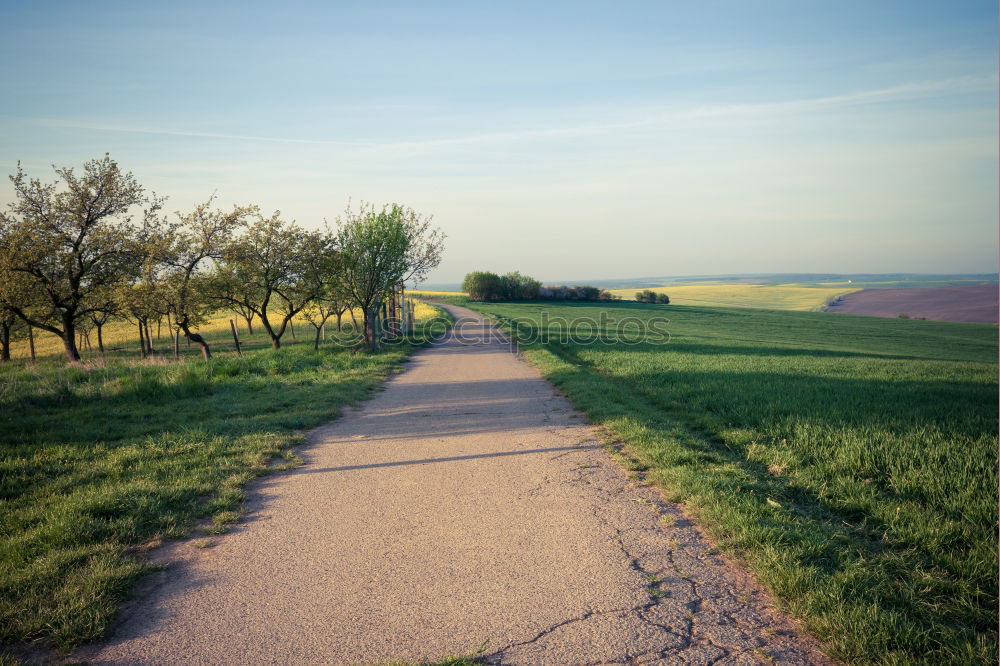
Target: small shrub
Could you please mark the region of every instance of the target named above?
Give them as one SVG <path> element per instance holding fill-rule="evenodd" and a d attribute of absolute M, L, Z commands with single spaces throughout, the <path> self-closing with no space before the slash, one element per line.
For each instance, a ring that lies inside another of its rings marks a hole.
<path fill-rule="evenodd" d="M 670 302 L 669 296 L 663 293 L 659 294 L 650 289 L 646 289 L 635 293 L 635 302 L 658 304 L 669 304 Z"/>
<path fill-rule="evenodd" d="M 499 275 L 489 272 L 476 271 L 466 275 L 463 281 L 462 286 L 463 291 L 467 292 L 472 300 L 481 301 L 500 300 L 503 292 L 503 280 Z"/>
<path fill-rule="evenodd" d="M 529 276 L 522 275 L 518 272 L 512 272 L 505 275 L 501 278 L 502 291 L 502 295 L 505 300 L 534 300 L 538 298 L 541 282 Z"/>

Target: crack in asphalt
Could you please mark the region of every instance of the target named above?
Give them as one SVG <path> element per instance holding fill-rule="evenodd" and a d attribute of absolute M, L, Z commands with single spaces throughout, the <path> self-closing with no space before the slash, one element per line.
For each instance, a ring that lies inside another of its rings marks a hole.
<path fill-rule="evenodd" d="M 675 525 L 680 514 L 676 507 L 666 502 L 646 483 L 609 482 L 608 478 L 592 479 L 598 472 L 607 472 L 608 462 L 562 470 L 564 474 L 558 478 L 546 477 L 528 493 L 538 495 L 547 484 L 562 483 L 584 487 L 602 499 L 589 505 L 591 515 L 620 553 L 624 565 L 635 572 L 646 584 L 636 584 L 636 598 L 648 595 L 646 600 L 631 606 L 599 611 L 589 608 L 581 614 L 550 624 L 528 639 L 509 643 L 491 653 L 485 662 L 499 666 L 522 663 L 519 653 L 544 643 L 561 630 L 602 618 L 612 617 L 637 620 L 656 633 L 659 645 L 643 644 L 638 652 L 617 655 L 613 658 L 579 662 L 579 666 L 593 666 L 649 663 L 683 658 L 692 663 L 716 664 L 729 658 L 745 657 L 762 663 L 769 655 L 761 649 L 766 642 L 756 637 L 760 623 L 745 623 L 726 608 L 743 608 L 756 615 L 766 612 L 746 596 L 744 601 L 725 586 L 726 580 L 699 583 L 698 572 L 692 572 L 674 556 L 681 553 L 708 571 L 725 566 L 716 551 L 702 541 L 699 535 L 686 533 L 695 529 L 685 519 L 684 538 L 653 554 L 643 551 L 637 538 L 649 537 L 661 539 L 670 528 L 660 524 L 659 517 L 665 514 L 672 516 Z M 630 504 L 633 500 L 658 521 L 652 526 L 628 523 L 624 527 L 603 515 L 610 505 L 617 503 L 619 510 L 635 510 Z M 804 664 L 827 663 L 825 657 L 806 650 L 794 651 L 790 662 Z M 656 555 L 661 558 L 660 566 L 644 566 L 643 560 Z M 646 495 L 627 500 L 623 495 L 630 490 L 644 490 Z M 656 614 L 667 606 L 674 610 L 668 621 Z M 578 452 L 568 451 L 549 459 L 555 461 Z M 683 587 L 683 591 L 663 589 L 668 583 L 674 587 Z M 719 578 L 714 571 L 708 578 Z"/>

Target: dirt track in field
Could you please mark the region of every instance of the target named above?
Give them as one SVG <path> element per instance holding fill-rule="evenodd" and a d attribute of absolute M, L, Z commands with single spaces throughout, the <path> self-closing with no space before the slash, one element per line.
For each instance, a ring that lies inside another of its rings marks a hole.
<path fill-rule="evenodd" d="M 632 485 L 602 447 L 596 433 L 536 371 L 514 355 L 477 313 L 449 306 L 461 320 L 452 335 L 414 356 L 407 370 L 387 383 L 385 391 L 337 421 L 315 430 L 301 454 L 306 464 L 290 472 L 266 477 L 252 488 L 247 519 L 209 549 L 197 549 L 194 540 L 172 543 L 155 555 L 167 567 L 145 583 L 142 596 L 125 607 L 121 622 L 108 641 L 75 655 L 96 664 L 368 664 L 398 659 L 419 660 L 472 651 L 485 644 L 483 659 L 493 664 L 758 663 L 770 658 L 782 663 L 825 663 L 814 642 L 769 608 L 765 596 L 736 568 L 721 559 L 675 506 L 665 504 L 652 488 Z"/>
<path fill-rule="evenodd" d="M 868 289 L 845 295 L 835 304 L 823 309 L 828 312 L 894 317 L 904 314 L 911 318 L 921 318 L 944 321 L 998 323 L 998 284 L 986 285 L 921 288 Z"/>

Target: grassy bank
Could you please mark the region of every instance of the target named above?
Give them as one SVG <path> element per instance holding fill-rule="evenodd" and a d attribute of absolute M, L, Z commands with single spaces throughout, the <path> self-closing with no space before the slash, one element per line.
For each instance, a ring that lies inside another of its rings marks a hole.
<path fill-rule="evenodd" d="M 226 525 L 239 519 L 245 482 L 268 471 L 269 461 L 277 455 L 294 460 L 289 448 L 302 441 L 298 432 L 337 417 L 344 406 L 364 399 L 379 382 L 397 369 L 414 347 L 445 328 L 442 319 L 405 343 L 378 354 L 358 353 L 328 343 L 315 352 L 308 341 L 277 349 L 257 348 L 240 357 L 221 350 L 209 364 L 190 354 L 178 361 L 162 358 L 140 362 L 116 355 L 68 368 L 56 357 L 33 364 L 20 362 L 0 366 L 0 645 L 44 638 L 62 649 L 102 636 L 130 585 L 145 571 L 140 546 L 159 539 L 187 536 L 199 521 L 209 520 L 208 533 L 223 532 Z"/>
<path fill-rule="evenodd" d="M 662 306 L 620 303 L 600 306 L 584 304 L 473 304 L 477 309 L 509 322 L 516 319 L 526 354 L 575 404 L 627 445 L 637 470 L 696 515 L 721 547 L 740 556 L 763 583 L 839 657 L 854 663 L 996 663 L 997 654 L 997 351 L 995 326 L 743 309 Z M 628 317 L 648 323 L 655 317 L 669 317 L 670 342 L 625 344 L 638 338 L 615 330 Z M 557 339 L 560 327 L 581 335 L 596 328 L 604 331 L 610 344 Z M 543 309 L 551 320 L 546 328 L 540 324 Z M 547 330 L 550 340 L 536 339 Z"/>

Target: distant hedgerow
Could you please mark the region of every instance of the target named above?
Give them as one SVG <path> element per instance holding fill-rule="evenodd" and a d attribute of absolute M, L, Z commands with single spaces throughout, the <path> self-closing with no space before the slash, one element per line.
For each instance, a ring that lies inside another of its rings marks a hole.
<path fill-rule="evenodd" d="M 617 298 L 606 290 L 587 285 L 565 286 L 543 286 L 540 281 L 515 271 L 502 276 L 491 272 L 476 271 L 466 275 L 461 286 L 473 301 L 553 300 L 562 301 L 609 301 Z"/>

